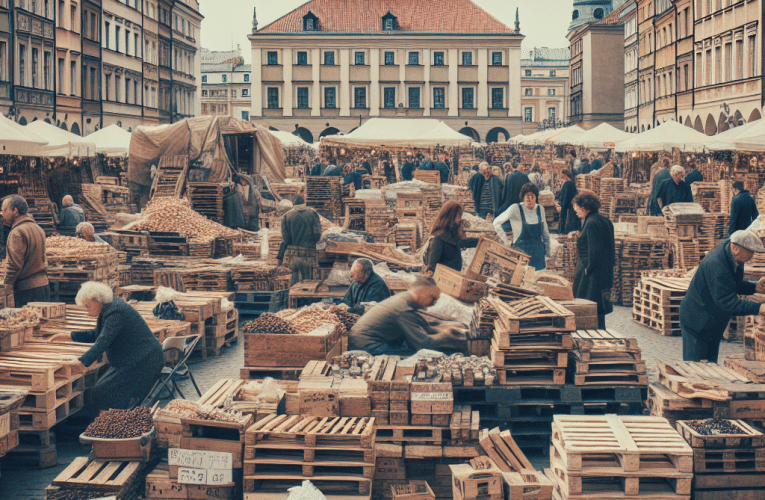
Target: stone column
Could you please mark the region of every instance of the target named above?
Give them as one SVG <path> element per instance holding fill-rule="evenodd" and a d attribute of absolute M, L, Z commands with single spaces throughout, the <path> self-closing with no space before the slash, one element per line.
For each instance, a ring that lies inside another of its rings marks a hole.
<path fill-rule="evenodd" d="M 368 106 L 370 110 L 370 116 L 379 116 L 381 104 L 380 95 L 379 75 L 380 71 L 380 49 L 375 47 L 370 47 L 370 80 L 369 99 Z"/>
<path fill-rule="evenodd" d="M 339 92 L 340 116 L 350 116 L 350 87 L 349 83 L 350 77 L 350 69 L 349 65 L 350 49 L 340 49 L 339 53 L 340 59 L 340 85 Z"/>
<path fill-rule="evenodd" d="M 448 71 L 449 75 L 448 100 L 448 117 L 455 117 L 459 116 L 459 96 L 458 73 L 460 61 L 459 57 L 460 55 L 458 49 L 448 49 L 448 63 L 449 67 Z"/>
<path fill-rule="evenodd" d="M 478 80 L 477 95 L 476 94 L 477 114 L 478 117 L 488 117 L 489 96 L 488 85 L 488 49 L 477 49 Z"/>
<path fill-rule="evenodd" d="M 321 98 L 320 71 L 321 66 L 320 53 L 320 49 L 314 48 L 311 53 L 312 75 L 312 79 L 313 83 L 312 90 L 311 115 L 313 117 L 317 117 L 321 116 L 322 101 Z"/>
<path fill-rule="evenodd" d="M 283 116 L 287 117 L 292 116 L 293 106 L 293 86 L 292 81 L 293 53 L 292 49 L 286 48 L 282 52 L 283 58 L 283 89 L 282 104 Z"/>

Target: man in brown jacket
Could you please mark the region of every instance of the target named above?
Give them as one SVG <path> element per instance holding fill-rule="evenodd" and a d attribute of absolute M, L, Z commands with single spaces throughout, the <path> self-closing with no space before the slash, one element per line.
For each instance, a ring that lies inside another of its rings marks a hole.
<path fill-rule="evenodd" d="M 48 302 L 50 297 L 45 250 L 46 237 L 44 232 L 27 212 L 28 206 L 24 198 L 18 195 L 11 195 L 4 199 L 2 205 L 2 213 L 4 224 L 11 227 L 7 242 L 7 270 L 4 284 L 13 286 L 15 305 L 18 309 L 30 302 Z"/>

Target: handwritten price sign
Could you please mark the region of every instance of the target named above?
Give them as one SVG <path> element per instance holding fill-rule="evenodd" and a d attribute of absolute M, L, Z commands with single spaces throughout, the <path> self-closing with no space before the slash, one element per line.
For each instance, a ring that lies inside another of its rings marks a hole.
<path fill-rule="evenodd" d="M 232 470 L 233 458 L 232 453 L 200 450 L 189 450 L 177 448 L 171 448 L 168 453 L 168 463 L 172 466 L 178 466 L 178 483 L 183 484 L 210 485 L 220 485 L 232 483 Z"/>

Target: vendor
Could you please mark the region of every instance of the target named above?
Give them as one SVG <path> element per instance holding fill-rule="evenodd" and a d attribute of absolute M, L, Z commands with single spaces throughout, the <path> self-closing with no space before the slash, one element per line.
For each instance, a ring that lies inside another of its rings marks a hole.
<path fill-rule="evenodd" d="M 409 181 L 413 180 L 413 173 L 415 169 L 415 165 L 412 161 L 411 157 L 407 157 L 406 162 L 402 165 L 401 170 L 401 177 L 402 181 Z"/>
<path fill-rule="evenodd" d="M 545 209 L 538 202 L 539 190 L 532 183 L 527 183 L 521 188 L 520 197 L 522 202 L 511 205 L 508 209 L 493 220 L 493 224 L 495 231 L 505 245 L 514 247 L 530 256 L 529 265 L 540 271 L 546 269 L 546 258 L 551 256 L 551 247 L 549 231 L 546 220 Z M 502 223 L 509 222 L 511 226 L 513 237 L 512 246 L 508 239 Z"/>
<path fill-rule="evenodd" d="M 485 220 L 490 213 L 494 218 L 500 213 L 499 208 L 503 201 L 503 188 L 502 183 L 498 177 L 494 175 L 488 163 L 483 161 L 478 168 L 479 172 L 470 178 L 468 186 L 472 193 L 476 215 Z"/>
<path fill-rule="evenodd" d="M 441 184 L 447 184 L 449 180 L 449 168 L 447 164 L 447 155 L 443 153 L 438 155 L 438 160 L 434 165 L 435 170 L 439 171 L 440 175 L 440 180 Z"/>
<path fill-rule="evenodd" d="M 354 261 L 350 271 L 350 276 L 352 283 L 341 304 L 347 306 L 349 312 L 355 314 L 364 315 L 365 309 L 362 303 L 371 302 L 381 302 L 390 297 L 390 291 L 384 280 L 374 272 L 372 262 L 366 258 L 361 258 Z"/>
<path fill-rule="evenodd" d="M 313 270 L 318 267 L 318 257 L 316 246 L 321 237 L 322 230 L 319 214 L 313 209 L 303 204 L 292 209 L 284 215 L 281 222 L 282 242 L 277 257 L 278 263 L 291 269 L 292 273 L 291 285 L 303 280 L 313 280 Z"/>
<path fill-rule="evenodd" d="M 462 225 L 463 206 L 453 199 L 444 204 L 439 213 L 434 220 L 431 230 L 431 238 L 424 258 L 427 271 L 434 273 L 437 265 L 441 264 L 462 273 L 463 260 L 461 252 L 462 248 L 475 248 L 479 242 L 478 238 L 467 238 Z"/>
<path fill-rule="evenodd" d="M 329 176 L 344 177 L 344 168 L 340 166 L 334 165 L 329 165 L 323 170 L 322 176 Z"/>
<path fill-rule="evenodd" d="M 329 161 L 326 157 L 322 156 L 317 164 L 312 167 L 309 175 L 315 177 L 321 176 L 326 169 L 329 165 Z"/>
<path fill-rule="evenodd" d="M 685 173 L 685 169 L 679 165 L 674 165 L 670 170 L 670 179 L 665 180 L 659 187 L 657 195 L 657 201 L 660 202 L 662 208 L 675 203 L 693 203 L 693 196 L 690 185 L 684 181 Z"/>
<path fill-rule="evenodd" d="M 108 243 L 97 235 L 95 235 L 95 230 L 92 224 L 88 222 L 82 222 L 77 225 L 76 230 L 77 237 L 78 237 L 87 241 L 92 242 L 107 244 Z"/>
<path fill-rule="evenodd" d="M 670 164 L 670 160 L 667 156 L 661 159 L 661 167 L 654 175 L 652 183 L 652 190 L 648 202 L 648 207 L 649 215 L 654 216 L 661 216 L 662 212 L 657 200 L 660 188 L 665 180 L 669 180 L 671 178 L 669 168 Z"/>
<path fill-rule="evenodd" d="M 464 330 L 451 327 L 438 328 L 437 324 L 431 323 L 419 312 L 433 305 L 440 299 L 441 292 L 434 281 L 430 278 L 419 276 L 406 292 L 399 293 L 378 304 L 361 317 L 349 333 L 349 350 L 362 350 L 374 355 L 411 353 L 424 348 L 442 352 L 466 352 L 466 336 Z"/>
<path fill-rule="evenodd" d="M 85 221 L 85 213 L 81 206 L 75 204 L 71 195 L 65 195 L 62 200 L 62 210 L 58 213 L 59 226 L 64 227 L 76 227 L 81 222 Z"/>
<path fill-rule="evenodd" d="M 141 402 L 148 394 L 158 379 L 165 364 L 165 358 L 160 344 L 144 320 L 136 310 L 122 299 L 114 297 L 112 290 L 108 285 L 95 282 L 87 282 L 82 284 L 75 300 L 77 305 L 85 307 L 89 316 L 98 318 L 95 329 L 55 335 L 51 340 L 93 343 L 92 347 L 78 359 L 86 368 L 99 359 L 102 354 L 106 354 L 109 364 L 107 372 L 99 378 L 93 390 L 93 403 L 99 409 L 127 409 Z"/>
<path fill-rule="evenodd" d="M 260 206 L 259 208 L 260 196 L 257 187 L 252 178 L 248 175 L 239 173 L 233 180 L 237 183 L 237 188 L 239 192 L 243 214 L 245 218 L 245 222 L 244 229 L 254 232 L 256 232 L 260 229 L 259 222 L 259 216 Z"/>

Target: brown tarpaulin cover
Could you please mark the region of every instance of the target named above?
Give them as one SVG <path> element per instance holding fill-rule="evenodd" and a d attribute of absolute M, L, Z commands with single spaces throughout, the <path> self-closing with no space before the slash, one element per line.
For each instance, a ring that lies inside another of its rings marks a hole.
<path fill-rule="evenodd" d="M 188 155 L 190 164 L 198 160 L 202 163 L 202 168 L 210 169 L 209 182 L 222 182 L 229 179 L 232 166 L 225 152 L 223 134 L 255 133 L 257 143 L 254 153 L 256 157 L 256 173 L 266 175 L 271 182 L 282 183 L 285 178 L 284 153 L 280 141 L 264 127 L 231 117 L 201 116 L 166 125 L 138 127 L 132 134 L 128 172 L 128 181 L 148 191 L 152 183 L 150 174 L 152 165 L 157 165 L 161 156 L 170 155 Z"/>

